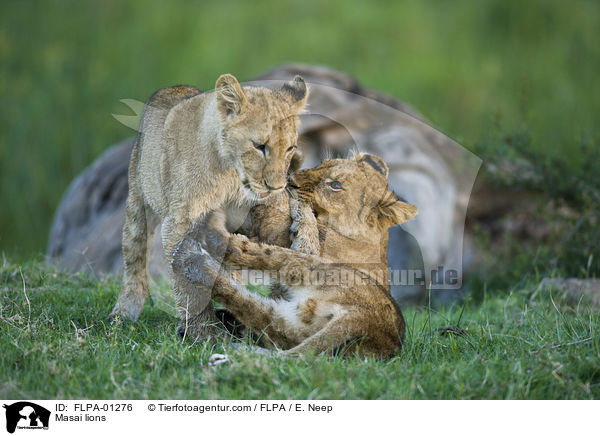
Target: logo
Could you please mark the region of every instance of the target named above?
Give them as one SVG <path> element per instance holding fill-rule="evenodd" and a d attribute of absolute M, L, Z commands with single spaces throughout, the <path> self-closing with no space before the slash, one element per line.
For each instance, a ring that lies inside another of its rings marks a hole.
<path fill-rule="evenodd" d="M 24 402 L 17 402 L 10 405 L 2 405 L 6 410 L 6 428 L 9 433 L 14 433 L 16 428 L 23 429 L 48 429 L 51 412 L 45 408 L 31 402 Z"/>

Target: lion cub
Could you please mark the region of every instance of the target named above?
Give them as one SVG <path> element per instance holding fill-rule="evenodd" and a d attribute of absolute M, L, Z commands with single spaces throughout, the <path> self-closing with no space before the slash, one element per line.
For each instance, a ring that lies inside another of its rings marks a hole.
<path fill-rule="evenodd" d="M 281 247 L 253 242 L 241 235 L 227 233 L 221 213 L 213 213 L 203 228 L 198 229 L 181 243 L 172 266 L 195 283 L 202 285 L 214 281 L 213 298 L 223 304 L 241 323 L 255 331 L 262 332 L 279 348 L 287 349 L 286 353 L 322 352 L 346 345 L 357 352 L 382 358 L 390 356 L 400 348 L 404 334 L 405 324 L 400 310 L 391 296 L 387 275 L 387 257 L 388 227 L 412 219 L 417 213 L 416 207 L 398 200 L 387 184 L 388 167 L 380 158 L 362 153 L 352 160 L 339 159 L 328 161 L 316 168 L 297 172 L 295 176 L 300 200 L 311 204 L 315 214 L 320 244 L 320 256 L 309 255 Z M 231 267 L 243 267 L 277 272 L 277 278 L 284 291 L 273 298 L 261 297 L 235 282 L 230 272 Z M 227 267 L 220 269 L 212 253 L 218 258 L 223 253 Z M 206 238 L 204 246 L 209 247 L 210 255 L 197 240 L 198 236 Z"/>
<path fill-rule="evenodd" d="M 163 89 L 154 94 L 146 104 L 129 167 L 129 187 L 123 236 L 124 277 L 122 290 L 111 315 L 135 320 L 139 317 L 148 294 L 147 265 L 149 242 L 158 223 L 162 221 L 162 242 L 165 255 L 170 259 L 176 247 L 190 228 L 204 218 L 207 213 L 228 204 L 255 204 L 285 189 L 288 167 L 296 149 L 298 118 L 307 101 L 308 89 L 300 75 L 277 91 L 261 87 L 241 86 L 235 77 L 227 74 L 217 80 L 214 92 L 201 93 L 196 88 L 181 86 Z M 209 290 L 191 286 L 187 278 L 171 272 L 176 302 L 187 336 L 194 338 L 216 332 L 208 321 L 214 320 Z"/>

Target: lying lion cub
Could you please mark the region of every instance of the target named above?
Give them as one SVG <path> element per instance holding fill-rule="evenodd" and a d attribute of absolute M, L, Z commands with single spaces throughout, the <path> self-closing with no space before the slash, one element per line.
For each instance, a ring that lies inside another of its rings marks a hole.
<path fill-rule="evenodd" d="M 246 236 L 227 233 L 222 213 L 213 213 L 203 226 L 187 237 L 178 247 L 172 266 L 196 284 L 204 286 L 214 283 L 213 298 L 226 306 L 240 322 L 255 331 L 262 332 L 279 348 L 288 349 L 284 353 L 323 352 L 347 345 L 349 349 L 382 358 L 390 356 L 400 348 L 404 334 L 405 324 L 400 310 L 391 296 L 387 276 L 387 259 L 388 228 L 413 218 L 417 211 L 416 207 L 398 200 L 387 184 L 388 166 L 377 156 L 362 154 L 351 160 L 339 159 L 328 161 L 316 168 L 297 172 L 295 176 L 300 201 L 312 205 L 320 246 L 320 257 L 276 246 L 250 241 Z M 234 280 L 230 271 L 231 267 L 243 267 L 277 272 L 279 282 L 283 291 L 275 297 L 267 298 L 251 292 Z M 222 268 L 214 258 L 223 254 L 226 267 Z M 259 233 L 268 234 L 259 224 Z M 271 233 L 271 238 L 276 240 L 278 235 Z"/>

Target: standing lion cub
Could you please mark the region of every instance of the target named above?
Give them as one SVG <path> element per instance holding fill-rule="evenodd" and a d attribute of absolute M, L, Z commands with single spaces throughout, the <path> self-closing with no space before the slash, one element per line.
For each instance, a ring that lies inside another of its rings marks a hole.
<path fill-rule="evenodd" d="M 298 118 L 306 103 L 308 91 L 304 81 L 299 75 L 276 91 L 262 87 L 241 86 L 234 76 L 227 74 L 217 80 L 214 92 L 202 93 L 193 87 L 177 86 L 157 91 L 146 104 L 129 166 L 129 187 L 123 236 L 124 277 L 122 289 L 111 315 L 137 321 L 148 294 L 147 262 L 149 248 L 156 226 L 162 221 L 162 243 L 165 255 L 170 259 L 176 247 L 190 228 L 204 218 L 207 213 L 231 203 L 254 204 L 282 191 L 285 187 L 288 168 L 296 149 Z M 191 285 L 188 279 L 171 271 L 176 303 L 187 337 L 198 338 L 216 332 L 210 322 L 214 320 L 209 290 Z"/>

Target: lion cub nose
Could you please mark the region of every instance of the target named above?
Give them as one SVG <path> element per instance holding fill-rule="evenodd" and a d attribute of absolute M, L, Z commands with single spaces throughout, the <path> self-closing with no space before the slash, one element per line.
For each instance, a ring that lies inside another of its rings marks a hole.
<path fill-rule="evenodd" d="M 285 188 L 285 184 L 278 187 L 273 187 L 269 185 L 265 180 L 264 183 L 264 184 L 266 188 L 270 191 L 279 191 L 284 189 Z"/>

